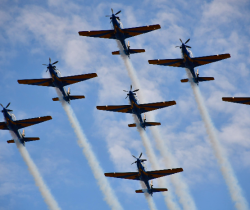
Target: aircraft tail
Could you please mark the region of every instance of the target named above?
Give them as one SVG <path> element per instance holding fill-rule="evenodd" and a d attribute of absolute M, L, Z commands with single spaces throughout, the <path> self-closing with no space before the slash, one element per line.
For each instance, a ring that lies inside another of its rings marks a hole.
<path fill-rule="evenodd" d="M 23 138 L 23 141 L 27 142 L 32 141 L 40 140 L 40 138 L 38 137 L 29 137 L 27 138 Z M 7 143 L 15 143 L 14 139 L 10 140 L 8 140 Z"/>
<path fill-rule="evenodd" d="M 68 96 L 70 100 L 82 99 L 86 97 L 83 95 L 71 95 L 69 96 Z M 57 97 L 51 99 L 54 101 L 59 101 L 59 98 Z"/>
<path fill-rule="evenodd" d="M 150 195 L 151 194 L 157 192 L 161 192 L 168 191 L 168 189 L 166 188 L 151 188 L 150 192 L 151 191 Z M 134 191 L 137 193 L 144 193 L 148 192 L 149 194 L 148 190 L 149 191 L 148 189 L 142 189 Z"/>
<path fill-rule="evenodd" d="M 157 122 L 144 122 L 143 125 L 143 127 L 152 126 L 161 125 L 161 123 Z M 136 127 L 136 124 L 134 123 L 132 124 L 128 124 L 128 127 Z"/>
<path fill-rule="evenodd" d="M 209 81 L 214 80 L 214 77 L 199 77 L 198 76 L 197 81 L 194 77 L 193 80 L 196 84 L 197 82 L 198 79 L 198 82 Z M 182 79 L 181 82 L 184 83 L 189 82 L 189 79 Z"/>
<path fill-rule="evenodd" d="M 128 50 L 129 54 L 131 54 L 140 53 L 145 52 L 145 49 L 130 49 Z M 120 51 L 115 51 L 111 53 L 113 54 L 111 55 L 120 55 Z"/>

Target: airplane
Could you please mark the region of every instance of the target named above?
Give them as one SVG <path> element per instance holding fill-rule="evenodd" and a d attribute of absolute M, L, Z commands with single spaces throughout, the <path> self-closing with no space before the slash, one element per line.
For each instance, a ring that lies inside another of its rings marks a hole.
<path fill-rule="evenodd" d="M 149 64 L 162 65 L 166 66 L 181 67 L 189 69 L 190 72 L 192 76 L 193 77 L 191 81 L 197 84 L 198 86 L 199 82 L 215 80 L 214 79 L 213 77 L 200 77 L 199 74 L 198 69 L 197 69 L 196 73 L 194 68 L 203 65 L 221 60 L 228 58 L 230 58 L 230 54 L 221 54 L 209 56 L 199 57 L 191 57 L 190 52 L 187 48 L 191 48 L 190 46 L 186 45 L 190 40 L 189 38 L 184 44 L 180 38 L 181 44 L 182 42 L 181 46 L 175 46 L 180 48 L 182 53 L 183 58 L 179 59 L 166 59 L 162 60 L 158 59 L 154 60 L 148 60 Z M 182 79 L 181 81 L 182 83 L 189 82 L 189 79 Z"/>
<path fill-rule="evenodd" d="M 35 137 L 25 137 L 25 133 L 24 128 L 22 133 L 18 130 L 35 124 L 36 124 L 53 119 L 52 118 L 51 116 L 47 116 L 34 118 L 20 120 L 16 120 L 15 116 L 10 109 L 6 109 L 9 107 L 10 103 L 5 107 L 1 104 L 0 104 L 3 108 L 2 112 L 4 116 L 5 120 L 5 122 L 0 122 L 0 129 L 3 130 L 8 130 L 14 132 L 15 136 L 16 135 L 22 145 L 23 144 L 25 147 L 25 142 L 36 141 L 34 140 L 38 140 L 41 138 Z M 8 140 L 7 143 L 15 143 L 14 139 L 10 140 Z"/>
<path fill-rule="evenodd" d="M 250 105 L 250 97 L 222 97 L 222 100 L 228 102 L 238 103 L 243 104 Z"/>
<path fill-rule="evenodd" d="M 154 192 L 161 192 L 168 191 L 168 189 L 166 188 L 153 188 L 153 184 L 152 181 L 153 179 L 165 176 L 170 175 L 181 172 L 184 170 L 181 168 L 168 169 L 152 171 L 146 171 L 145 167 L 143 163 L 147 159 L 140 159 L 142 155 L 142 152 L 139 157 L 140 158 L 136 158 L 136 157 L 132 155 L 132 156 L 137 160 L 131 164 L 137 163 L 138 172 L 121 172 L 105 173 L 104 175 L 107 177 L 121 178 L 126 179 L 135 180 L 139 180 L 145 183 L 147 189 L 142 189 L 134 191 L 137 193 L 149 193 L 152 197 Z M 151 184 L 149 184 L 149 182 L 151 179 Z"/>
<path fill-rule="evenodd" d="M 111 9 L 112 13 L 112 16 L 108 15 L 105 17 L 110 17 L 113 26 L 113 30 L 109 30 L 91 31 L 80 31 L 78 32 L 80 36 L 86 36 L 100 38 L 114 39 L 119 40 L 124 50 L 124 54 L 130 57 L 130 54 L 139 53 L 145 52 L 145 49 L 131 49 L 128 41 L 128 45 L 126 44 L 125 39 L 145 33 L 162 28 L 159 24 L 155 25 L 142 26 L 142 27 L 127 28 L 123 29 L 120 19 L 117 15 L 121 12 L 121 10 L 114 14 L 113 9 Z M 121 51 L 115 51 L 111 53 L 114 55 L 119 55 Z"/>
<path fill-rule="evenodd" d="M 51 64 L 51 60 L 49 57 L 49 64 L 42 64 L 48 67 L 47 68 L 46 73 L 48 70 L 52 78 L 38 79 L 34 79 L 18 80 L 19 85 L 20 84 L 24 84 L 33 85 L 44 86 L 55 87 L 59 89 L 62 94 L 63 98 L 63 100 L 69 103 L 70 103 L 70 100 L 81 99 L 86 97 L 82 95 L 70 95 L 70 89 L 69 87 L 67 93 L 64 87 L 65 86 L 96 77 L 98 77 L 96 73 L 85 74 L 72 76 L 65 77 L 61 77 L 61 75 L 60 71 L 56 68 L 55 64 L 59 62 L 57 61 Z M 54 97 L 56 98 L 52 98 L 53 101 L 59 101 L 59 97 Z"/>
<path fill-rule="evenodd" d="M 102 110 L 109 111 L 126 113 L 135 114 L 137 117 L 140 123 L 140 127 L 142 127 L 145 131 L 146 126 L 152 126 L 161 125 L 161 123 L 157 122 L 146 122 L 146 118 L 145 113 L 144 115 L 144 119 L 142 119 L 141 114 L 143 113 L 162 108 L 169 106 L 175 105 L 177 103 L 174 101 L 167 101 L 155 103 L 143 104 L 139 104 L 135 96 L 136 94 L 135 92 L 139 91 L 139 89 L 132 91 L 132 84 L 130 87 L 130 91 L 123 90 L 125 91 L 123 92 L 128 92 L 127 96 L 125 99 L 128 97 L 129 97 L 130 105 L 106 106 L 97 106 L 98 111 L 99 110 Z M 136 127 L 136 123 L 132 123 L 134 124 L 129 124 L 128 127 Z"/>

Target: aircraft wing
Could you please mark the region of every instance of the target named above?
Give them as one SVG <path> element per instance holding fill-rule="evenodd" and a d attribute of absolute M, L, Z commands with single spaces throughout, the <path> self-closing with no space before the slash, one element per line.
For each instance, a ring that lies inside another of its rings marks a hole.
<path fill-rule="evenodd" d="M 14 122 L 18 129 L 19 129 L 30 126 L 36 124 L 49 120 L 53 119 L 52 118 L 51 116 L 43 116 L 45 117 L 40 117 L 27 119 L 14 121 Z"/>
<path fill-rule="evenodd" d="M 184 60 L 182 59 L 167 59 L 159 60 L 161 59 L 158 59 L 154 60 L 148 60 L 149 64 L 160 65 L 168 66 L 179 67 L 185 67 Z"/>
<path fill-rule="evenodd" d="M 4 122 L 0 122 L 0 129 L 3 130 L 9 130 L 9 128 L 8 128 L 6 123 Z"/>
<path fill-rule="evenodd" d="M 161 27 L 158 23 L 157 25 L 153 25 L 138 27 L 130 28 L 122 29 L 122 30 L 124 34 L 125 38 L 127 38 L 139 35 L 145 33 L 155 30 L 160 29 Z"/>
<path fill-rule="evenodd" d="M 82 81 L 87 80 L 98 76 L 97 75 L 96 73 L 91 73 L 89 74 L 85 74 L 72 76 L 64 77 L 60 77 L 60 79 L 62 82 L 63 86 L 65 86 L 76 83 Z"/>
<path fill-rule="evenodd" d="M 130 172 L 118 173 L 112 172 L 114 173 L 105 173 L 104 175 L 107 177 L 121 178 L 125 179 L 136 180 L 140 180 L 139 177 L 139 173 L 137 172 Z"/>
<path fill-rule="evenodd" d="M 250 97 L 223 97 L 222 100 L 225 101 L 229 102 L 238 103 L 249 105 L 250 105 Z"/>
<path fill-rule="evenodd" d="M 55 87 L 51 78 L 47 78 L 49 79 L 32 79 L 22 80 L 18 80 L 18 83 L 21 84 L 35 85 L 42 86 L 46 86 Z"/>
<path fill-rule="evenodd" d="M 100 38 L 115 39 L 116 39 L 115 35 L 114 30 L 102 30 L 98 31 L 80 31 L 78 32 L 80 36 L 86 36 Z"/>
<path fill-rule="evenodd" d="M 141 111 L 141 113 L 143 113 L 158 109 L 163 108 L 169 106 L 175 105 L 177 103 L 174 101 L 167 101 L 163 102 L 154 103 L 144 104 L 140 104 L 139 107 Z"/>
<path fill-rule="evenodd" d="M 129 113 L 133 114 L 132 113 L 131 105 L 123 105 L 113 106 L 109 106 L 105 105 L 107 106 L 97 106 L 96 108 L 99 110 L 111 111 L 116 112 Z"/>
<path fill-rule="evenodd" d="M 181 172 L 184 170 L 181 168 L 177 168 L 175 169 L 167 169 L 163 170 L 149 171 L 146 172 L 148 176 L 149 180 L 157 178 L 164 176 L 170 175 Z"/>
<path fill-rule="evenodd" d="M 215 55 L 209 56 L 199 57 L 191 58 L 194 65 L 194 67 L 200 66 L 203 65 L 214 62 L 221 60 L 226 59 L 231 57 L 230 54 L 218 54 L 220 55 Z"/>

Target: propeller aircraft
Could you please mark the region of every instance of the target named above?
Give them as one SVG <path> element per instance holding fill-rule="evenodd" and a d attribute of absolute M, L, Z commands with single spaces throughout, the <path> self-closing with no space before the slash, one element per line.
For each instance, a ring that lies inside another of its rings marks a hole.
<path fill-rule="evenodd" d="M 33 118 L 21 120 L 16 120 L 15 115 L 11 113 L 13 111 L 9 109 L 6 109 L 9 107 L 10 103 L 5 107 L 1 104 L 0 104 L 3 108 L 2 112 L 4 116 L 5 120 L 5 122 L 0 122 L 0 129 L 3 130 L 8 130 L 12 131 L 16 135 L 22 145 L 23 144 L 25 147 L 25 142 L 35 141 L 41 139 L 37 137 L 25 137 L 25 134 L 24 129 L 22 133 L 18 130 L 35 124 L 36 124 L 53 119 L 52 118 L 51 116 L 48 116 Z M 15 143 L 14 139 L 10 140 L 8 140 L 7 143 Z"/>
<path fill-rule="evenodd" d="M 155 30 L 159 29 L 161 28 L 159 24 L 155 25 L 142 26 L 142 27 L 127 28 L 123 29 L 121 24 L 120 19 L 117 15 L 121 12 L 121 10 L 114 14 L 113 9 L 111 9 L 112 13 L 112 16 L 108 15 L 105 17 L 110 17 L 113 28 L 112 30 L 89 31 L 80 31 L 78 32 L 80 36 L 87 36 L 91 37 L 100 38 L 114 39 L 119 40 L 124 50 L 124 53 L 130 58 L 130 54 L 146 52 L 145 51 L 144 49 L 130 49 L 129 41 L 126 45 L 125 39 L 145 33 Z M 111 53 L 114 55 L 119 55 L 121 51 L 115 51 Z"/>
<path fill-rule="evenodd" d="M 57 61 L 51 64 L 51 60 L 49 57 L 49 64 L 42 64 L 48 67 L 47 68 L 46 72 L 49 71 L 51 78 L 39 79 L 32 79 L 18 80 L 18 83 L 21 84 L 33 85 L 44 86 L 55 87 L 59 89 L 62 94 L 63 98 L 63 100 L 69 103 L 70 103 L 70 100 L 81 99 L 86 97 L 82 95 L 70 95 L 70 89 L 69 87 L 67 92 L 64 87 L 65 86 L 96 77 L 98 77 L 96 73 L 85 74 L 72 76 L 65 77 L 61 77 L 61 75 L 58 69 L 57 70 L 55 64 L 59 62 Z M 59 101 L 58 97 L 51 99 L 54 101 Z"/>
<path fill-rule="evenodd" d="M 111 106 L 105 105 L 107 106 L 97 106 L 97 109 L 100 110 L 109 111 L 126 113 L 135 114 L 137 117 L 140 123 L 140 128 L 141 126 L 144 130 L 146 127 L 147 126 L 152 126 L 161 125 L 161 123 L 157 122 L 146 122 L 146 120 L 145 113 L 144 115 L 144 119 L 142 119 L 141 114 L 143 113 L 162 108 L 174 105 L 177 103 L 174 101 L 167 101 L 155 103 L 143 104 L 139 104 L 135 96 L 136 94 L 135 92 L 139 91 L 139 89 L 132 91 L 132 84 L 130 87 L 130 91 L 123 90 L 125 91 L 123 92 L 128 92 L 127 97 L 125 98 L 129 97 L 130 105 L 125 105 Z M 127 125 L 130 127 L 136 127 L 136 123 L 135 123 Z"/>
<path fill-rule="evenodd" d="M 153 179 L 165 176 L 171 175 L 177 173 L 181 172 L 184 170 L 182 168 L 168 169 L 152 171 L 146 171 L 145 167 L 143 163 L 147 159 L 140 159 L 142 155 L 142 152 L 139 157 L 140 158 L 136 158 L 136 157 L 132 155 L 136 160 L 136 161 L 132 163 L 132 164 L 136 163 L 138 170 L 138 172 L 123 172 L 105 173 L 104 175 L 107 177 L 121 178 L 126 179 L 135 180 L 139 180 L 145 183 L 147 189 L 142 189 L 134 191 L 137 193 L 148 193 L 152 196 L 154 192 L 161 192 L 168 191 L 168 189 L 164 188 L 153 188 L 153 184 L 152 181 Z M 151 184 L 149 184 L 149 182 L 151 179 Z"/>
<path fill-rule="evenodd" d="M 190 72 L 192 76 L 193 77 L 191 81 L 197 84 L 198 86 L 199 82 L 214 80 L 214 78 L 212 77 L 200 77 L 199 75 L 198 68 L 196 73 L 194 68 L 203 65 L 221 60 L 228 58 L 230 58 L 230 54 L 221 54 L 209 56 L 199 57 L 191 57 L 190 52 L 187 48 L 191 48 L 190 46 L 186 45 L 190 40 L 189 38 L 184 44 L 180 38 L 181 44 L 182 42 L 181 46 L 175 46 L 180 48 L 182 53 L 183 58 L 181 59 L 166 59 L 162 60 L 158 59 L 154 60 L 148 60 L 149 64 L 162 65 L 166 66 L 181 67 L 189 69 Z M 187 82 L 190 80 L 188 79 L 182 79 L 181 81 L 182 83 Z"/>

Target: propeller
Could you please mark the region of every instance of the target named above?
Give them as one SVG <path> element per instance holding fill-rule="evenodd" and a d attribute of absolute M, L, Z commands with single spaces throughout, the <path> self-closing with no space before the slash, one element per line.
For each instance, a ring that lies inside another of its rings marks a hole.
<path fill-rule="evenodd" d="M 140 90 L 138 89 L 132 91 L 132 84 L 130 87 L 130 91 L 124 90 L 122 91 L 127 92 L 132 92 L 134 93 L 134 96 L 135 95 L 137 94 L 135 93 L 134 92 L 136 92 Z M 127 96 L 125 99 L 130 95 L 128 93 Z"/>
<path fill-rule="evenodd" d="M 51 58 L 49 58 L 49 65 L 45 64 L 41 64 L 47 66 L 47 68 L 46 73 L 48 71 L 49 67 L 50 63 L 55 70 L 56 66 L 54 66 L 56 63 L 58 63 L 58 61 L 55 61 L 55 62 L 51 64 Z"/>
<path fill-rule="evenodd" d="M 110 20 L 113 14 L 114 16 L 115 14 L 115 17 L 119 20 L 120 20 L 118 16 L 117 18 L 116 16 L 117 15 L 122 12 L 121 11 L 121 10 L 114 14 L 114 12 L 112 8 L 111 7 L 112 15 L 108 15 L 104 16 L 106 17 L 110 17 Z"/>
<path fill-rule="evenodd" d="M 187 48 L 191 48 L 191 47 L 186 45 L 190 40 L 189 38 L 184 44 L 183 42 L 181 39 L 179 39 L 181 43 L 185 45 Z M 177 47 L 182 48 L 182 46 L 176 46 L 177 49 Z"/>
<path fill-rule="evenodd" d="M 0 105 L 4 108 L 2 109 L 6 109 L 5 110 L 11 112 L 9 111 L 13 111 L 14 110 L 7 109 L 9 107 L 10 103 L 9 102 L 5 108 L 1 103 Z M 3 110 L 2 111 L 3 113 Z"/>
<path fill-rule="evenodd" d="M 146 159 L 140 159 L 142 155 L 142 152 L 139 157 L 140 158 L 136 158 L 133 154 L 132 156 L 136 159 L 138 159 L 136 161 L 131 164 L 131 165 L 135 163 L 139 160 L 142 162 L 147 161 Z"/>

